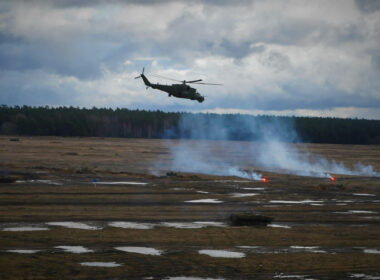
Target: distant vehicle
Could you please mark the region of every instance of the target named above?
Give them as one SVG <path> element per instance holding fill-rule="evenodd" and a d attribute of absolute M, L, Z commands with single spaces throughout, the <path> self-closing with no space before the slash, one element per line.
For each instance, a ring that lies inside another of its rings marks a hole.
<path fill-rule="evenodd" d="M 143 67 L 142 74 L 134 79 L 142 78 L 147 88 L 152 87 L 150 88 L 156 89 L 167 92 L 169 97 L 172 96 L 179 98 L 183 98 L 192 100 L 196 100 L 200 103 L 204 101 L 205 99 L 196 89 L 189 86 L 190 83 L 194 84 L 213 85 L 222 85 L 220 84 L 206 83 L 202 83 L 201 79 L 189 81 L 184 80 L 182 81 L 172 79 L 157 75 L 156 76 L 161 78 L 175 81 L 183 83 L 179 84 L 166 85 L 158 84 L 154 84 L 149 81 L 144 74 L 144 69 Z"/>

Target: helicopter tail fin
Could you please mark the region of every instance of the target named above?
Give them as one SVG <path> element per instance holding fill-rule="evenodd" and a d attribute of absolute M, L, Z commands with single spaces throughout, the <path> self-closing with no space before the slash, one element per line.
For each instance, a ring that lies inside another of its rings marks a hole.
<path fill-rule="evenodd" d="M 141 78 L 143 79 L 144 83 L 147 87 L 150 87 L 151 85 L 150 81 L 148 80 L 144 74 L 141 74 Z"/>
<path fill-rule="evenodd" d="M 139 76 L 135 77 L 135 79 L 142 78 L 144 82 L 144 84 L 148 87 L 152 86 L 151 85 L 150 81 L 148 80 L 144 74 L 144 69 L 143 67 L 142 72 Z"/>

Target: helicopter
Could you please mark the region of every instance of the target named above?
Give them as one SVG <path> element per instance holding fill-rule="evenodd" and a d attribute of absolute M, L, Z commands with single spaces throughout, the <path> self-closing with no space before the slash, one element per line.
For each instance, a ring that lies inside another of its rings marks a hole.
<path fill-rule="evenodd" d="M 144 74 L 144 67 L 142 73 L 134 79 L 142 78 L 145 85 L 147 89 L 150 87 L 156 89 L 167 92 L 169 97 L 172 96 L 179 98 L 189 99 L 192 100 L 197 100 L 201 104 L 205 99 L 196 89 L 189 86 L 190 83 L 196 84 L 213 85 L 220 85 L 222 84 L 205 83 L 201 83 L 202 79 L 200 79 L 189 81 L 184 80 L 182 81 L 172 79 L 164 77 L 159 75 L 154 75 L 161 78 L 162 78 L 179 82 L 183 82 L 181 84 L 163 85 L 158 83 L 154 84 L 149 81 Z"/>

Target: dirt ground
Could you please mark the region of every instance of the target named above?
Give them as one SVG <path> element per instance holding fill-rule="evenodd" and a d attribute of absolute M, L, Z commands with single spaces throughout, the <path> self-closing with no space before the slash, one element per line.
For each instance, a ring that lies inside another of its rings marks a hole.
<path fill-rule="evenodd" d="M 2 137 L 0 143 L 0 200 L 0 279 L 308 279 L 380 279 L 380 178 L 337 175 L 337 181 L 333 182 L 325 178 L 315 178 L 265 172 L 258 166 L 251 166 L 244 150 L 253 143 L 241 142 L 187 140 L 195 149 L 198 145 L 208 148 L 227 160 L 232 158 L 244 167 L 253 167 L 268 178 L 268 182 L 200 174 L 169 173 L 172 157 L 169 147 L 180 144 L 179 140 L 117 139 L 38 137 Z M 376 171 L 380 171 L 380 146 L 318 145 L 296 144 L 299 150 L 323 155 L 327 158 L 342 161 L 349 167 L 358 161 L 372 165 Z M 236 227 L 229 224 L 228 215 L 242 212 L 251 212 L 275 218 L 269 226 Z M 159 254 L 148 254 L 120 250 L 121 247 L 155 248 Z M 81 253 L 69 252 L 60 246 L 80 246 L 88 250 Z M 88 266 L 87 262 L 102 262 L 118 265 L 114 267 Z"/>

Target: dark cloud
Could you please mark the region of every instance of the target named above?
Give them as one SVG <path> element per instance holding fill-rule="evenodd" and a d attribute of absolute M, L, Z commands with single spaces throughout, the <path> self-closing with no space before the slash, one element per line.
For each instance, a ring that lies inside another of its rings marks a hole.
<path fill-rule="evenodd" d="M 263 56 L 259 59 L 262 64 L 271 68 L 276 69 L 276 71 L 286 70 L 290 66 L 290 62 L 289 58 L 285 55 L 275 51 L 270 51 L 265 55 Z"/>
<path fill-rule="evenodd" d="M 68 76 L 75 76 L 82 79 L 94 78 L 100 74 L 99 69 L 99 62 L 101 58 L 96 56 L 96 50 L 92 49 L 86 51 L 86 46 L 75 48 L 71 46 L 67 48 L 54 45 L 48 45 L 36 43 L 29 43 L 25 42 L 19 43 L 11 42 L 13 43 L 4 43 L 0 44 L 0 70 L 24 71 L 34 69 L 42 69 L 50 72 Z"/>
<path fill-rule="evenodd" d="M 380 49 L 376 50 L 372 53 L 371 54 L 371 59 L 372 63 L 377 70 L 380 71 L 380 50 L 378 50 Z"/>
<path fill-rule="evenodd" d="M 48 105 L 63 105 L 68 106 L 76 104 L 76 100 L 77 94 L 72 87 L 66 84 L 59 85 L 58 83 L 52 85 L 43 72 L 38 70 L 36 71 L 30 71 L 22 72 L 12 71 L 2 72 L 0 79 L 0 104 L 15 105 L 31 105 L 35 106 Z"/>
<path fill-rule="evenodd" d="M 34 53 L 31 55 L 26 54 L 28 46 L 27 42 L 24 38 L 15 36 L 9 33 L 1 32 L 0 35 L 0 70 L 21 70 L 34 69 L 39 68 L 41 64 L 37 62 L 34 58 Z"/>
<path fill-rule="evenodd" d="M 355 0 L 355 2 L 360 11 L 367 13 L 371 13 L 380 10 L 380 1 L 378 0 Z"/>
<path fill-rule="evenodd" d="M 251 42 L 242 42 L 236 43 L 229 40 L 225 38 L 217 48 L 219 51 L 218 53 L 227 57 L 242 58 L 246 56 L 252 52 L 252 49 L 250 48 L 251 44 Z"/>
<path fill-rule="evenodd" d="M 26 51 L 24 45 L 7 43 L 8 44 L 0 44 L 0 69 L 2 70 L 21 71 L 40 68 L 43 65 L 35 59 L 35 55 L 32 50 Z"/>

